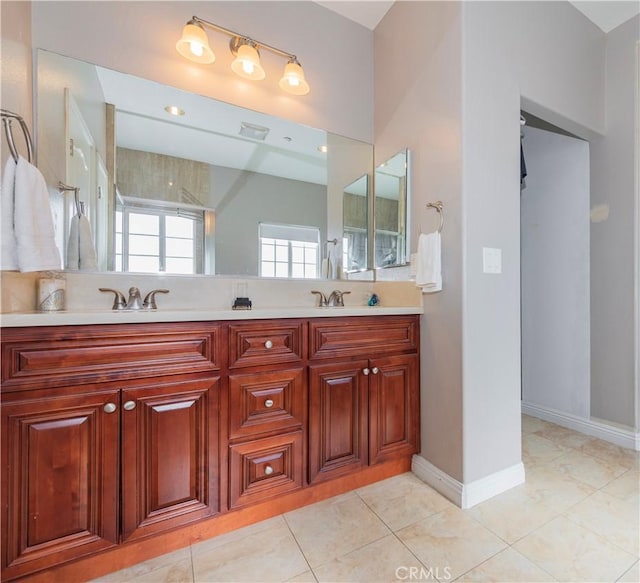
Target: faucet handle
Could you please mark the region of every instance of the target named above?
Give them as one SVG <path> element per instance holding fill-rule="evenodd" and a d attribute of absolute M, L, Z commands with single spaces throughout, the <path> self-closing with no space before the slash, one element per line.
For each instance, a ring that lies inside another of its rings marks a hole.
<path fill-rule="evenodd" d="M 99 291 L 104 292 L 111 292 L 115 294 L 114 298 L 114 302 L 112 308 L 114 310 L 122 310 L 126 309 L 127 305 L 125 298 L 122 292 L 111 288 L 99 288 Z"/>
<path fill-rule="evenodd" d="M 157 289 L 149 292 L 145 297 L 143 303 L 143 309 L 149 309 L 153 310 L 157 309 L 157 306 L 155 297 L 157 293 L 162 293 L 167 294 L 171 291 L 167 289 Z"/>
<path fill-rule="evenodd" d="M 324 307 L 328 305 L 328 300 L 324 293 L 321 292 L 316 290 L 312 290 L 311 293 L 314 294 L 318 295 L 319 297 L 318 307 Z"/>

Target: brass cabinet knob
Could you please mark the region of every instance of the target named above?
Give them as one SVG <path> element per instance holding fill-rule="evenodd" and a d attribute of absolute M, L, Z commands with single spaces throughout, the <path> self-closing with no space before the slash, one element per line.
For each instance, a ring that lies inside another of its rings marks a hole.
<path fill-rule="evenodd" d="M 365 376 L 368 376 L 370 373 L 370 369 L 368 368 L 364 368 L 362 371 Z"/>
<path fill-rule="evenodd" d="M 266 408 L 270 408 L 274 405 L 274 401 L 270 399 L 266 399 L 264 404 Z"/>
<path fill-rule="evenodd" d="M 371 371 L 374 374 L 378 374 L 379 370 L 378 367 L 373 367 Z"/>
<path fill-rule="evenodd" d="M 266 475 L 270 475 L 272 474 L 274 470 L 273 469 L 270 465 L 267 465 L 264 470 L 264 472 Z"/>
<path fill-rule="evenodd" d="M 136 402 L 131 400 L 124 403 L 123 408 L 128 411 L 134 410 L 136 407 Z"/>
<path fill-rule="evenodd" d="M 108 402 L 110 403 L 106 403 L 103 408 L 106 413 L 112 413 L 116 411 L 117 407 L 114 403 Z"/>
<path fill-rule="evenodd" d="M 271 349 L 273 346 L 273 342 L 270 340 L 266 340 L 268 341 L 265 341 L 264 345 L 266 349 Z"/>

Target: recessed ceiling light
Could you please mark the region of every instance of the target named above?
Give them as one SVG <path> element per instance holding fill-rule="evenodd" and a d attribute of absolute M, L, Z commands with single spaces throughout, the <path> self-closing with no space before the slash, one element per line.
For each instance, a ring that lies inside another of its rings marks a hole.
<path fill-rule="evenodd" d="M 244 122 L 241 122 L 241 128 L 239 134 L 243 136 L 258 140 L 265 140 L 270 130 L 269 128 Z"/>
<path fill-rule="evenodd" d="M 169 105 L 171 106 L 167 106 L 163 109 L 172 115 L 179 116 L 185 115 L 185 111 L 174 105 Z"/>
<path fill-rule="evenodd" d="M 328 149 L 327 145 L 321 145 L 317 148 L 320 152 L 325 153 L 329 150 Z"/>

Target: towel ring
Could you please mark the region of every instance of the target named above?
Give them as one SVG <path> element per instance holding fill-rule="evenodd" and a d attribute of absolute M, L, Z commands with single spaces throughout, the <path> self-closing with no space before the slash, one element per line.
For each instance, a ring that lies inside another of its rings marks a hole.
<path fill-rule="evenodd" d="M 84 213 L 84 202 L 79 201 L 79 192 L 80 188 L 78 187 L 70 186 L 60 181 L 58 184 L 58 187 L 61 192 L 74 191 L 74 197 L 77 214 L 78 216 L 82 216 Z"/>
<path fill-rule="evenodd" d="M 433 208 L 438 212 L 440 219 L 439 227 L 436 232 L 441 233 L 443 228 L 444 222 L 443 201 L 436 201 L 434 202 L 430 202 L 426 204 L 426 208 Z"/>

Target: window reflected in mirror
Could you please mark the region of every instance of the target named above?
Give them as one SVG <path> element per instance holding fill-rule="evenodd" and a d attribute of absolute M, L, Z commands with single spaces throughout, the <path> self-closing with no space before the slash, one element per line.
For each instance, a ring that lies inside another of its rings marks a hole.
<path fill-rule="evenodd" d="M 403 150 L 376 167 L 374 188 L 375 194 L 374 264 L 376 268 L 383 268 L 403 265 L 407 264 L 408 216 L 408 150 Z"/>
<path fill-rule="evenodd" d="M 369 175 L 364 175 L 345 187 L 343 198 L 343 255 L 342 262 L 344 271 L 348 273 L 367 269 L 368 265 L 367 258 L 368 244 L 369 186 Z"/>

